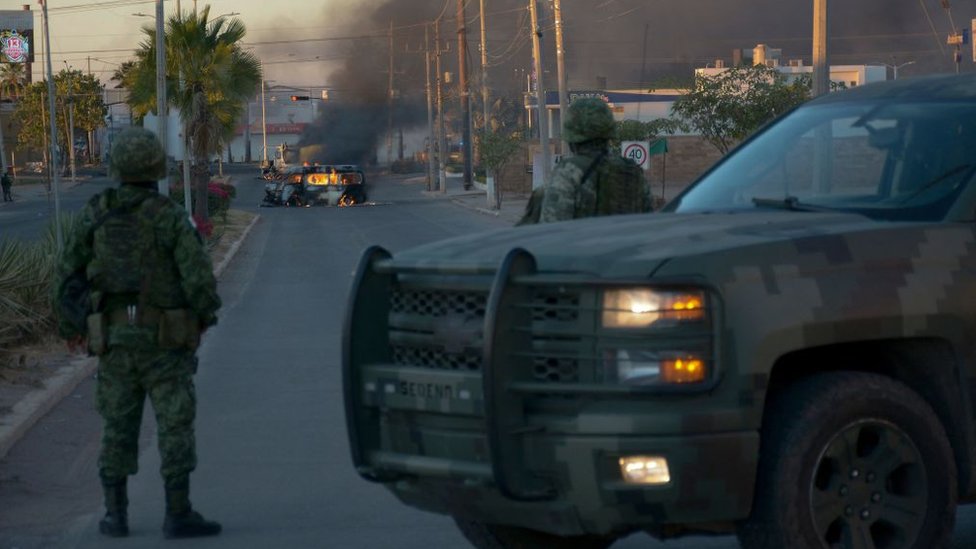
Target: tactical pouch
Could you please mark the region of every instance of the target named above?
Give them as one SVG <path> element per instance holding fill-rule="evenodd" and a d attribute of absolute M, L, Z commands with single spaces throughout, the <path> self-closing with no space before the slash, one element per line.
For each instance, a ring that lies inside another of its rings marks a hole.
<path fill-rule="evenodd" d="M 89 352 L 95 355 L 102 355 L 106 353 L 108 349 L 108 316 L 102 313 L 95 313 L 87 316 L 87 339 Z"/>
<path fill-rule="evenodd" d="M 199 345 L 200 339 L 200 329 L 199 322 L 195 314 L 190 309 L 168 309 L 163 311 L 159 323 L 158 344 L 161 349 L 172 350 L 186 349 L 195 351 Z"/>

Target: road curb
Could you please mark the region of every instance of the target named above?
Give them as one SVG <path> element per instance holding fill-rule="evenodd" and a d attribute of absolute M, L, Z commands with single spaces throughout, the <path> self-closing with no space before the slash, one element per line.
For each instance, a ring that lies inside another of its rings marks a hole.
<path fill-rule="evenodd" d="M 451 202 L 462 207 L 485 215 L 489 215 L 497 217 L 500 215 L 500 211 L 481 207 L 468 204 L 462 200 L 455 199 L 451 199 Z"/>
<path fill-rule="evenodd" d="M 63 399 L 74 391 L 83 380 L 94 374 L 98 363 L 96 357 L 86 357 L 74 360 L 68 367 L 45 381 L 43 389 L 30 392 L 13 407 L 12 413 L 8 415 L 0 426 L 0 459 L 6 456 L 10 449 L 44 416 Z"/>
<path fill-rule="evenodd" d="M 226 255 L 221 262 L 215 269 L 215 277 L 219 277 L 234 257 L 242 244 L 246 239 L 249 233 L 261 216 L 260 214 L 256 214 L 251 220 L 240 236 L 229 249 Z"/>

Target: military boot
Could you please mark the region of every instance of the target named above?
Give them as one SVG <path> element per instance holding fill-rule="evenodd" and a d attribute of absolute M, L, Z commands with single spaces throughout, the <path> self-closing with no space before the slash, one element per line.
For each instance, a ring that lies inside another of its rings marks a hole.
<path fill-rule="evenodd" d="M 221 525 L 216 522 L 207 520 L 199 513 L 193 510 L 189 498 L 189 482 L 183 482 L 171 484 L 167 482 L 166 491 L 166 515 L 163 527 L 164 538 L 186 538 L 212 536 L 221 533 Z"/>
<path fill-rule="evenodd" d="M 106 536 L 115 537 L 123 537 L 128 536 L 129 532 L 127 521 L 127 499 L 126 478 L 120 479 L 102 480 L 106 512 L 105 516 L 99 521 L 99 531 Z"/>

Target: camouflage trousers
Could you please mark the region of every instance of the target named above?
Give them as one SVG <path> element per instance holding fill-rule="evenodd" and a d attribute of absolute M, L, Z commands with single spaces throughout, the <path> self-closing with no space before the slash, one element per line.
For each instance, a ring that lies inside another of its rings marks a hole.
<path fill-rule="evenodd" d="M 161 351 L 153 347 L 131 347 L 113 346 L 100 359 L 96 392 L 96 406 L 103 419 L 103 432 L 99 462 L 101 479 L 121 479 L 138 471 L 138 442 L 144 404 L 148 395 L 154 411 L 158 428 L 158 443 L 161 459 L 161 474 L 166 484 L 183 482 L 196 465 L 194 423 L 196 408 L 195 390 L 192 377 L 196 368 L 196 358 L 192 352 Z"/>

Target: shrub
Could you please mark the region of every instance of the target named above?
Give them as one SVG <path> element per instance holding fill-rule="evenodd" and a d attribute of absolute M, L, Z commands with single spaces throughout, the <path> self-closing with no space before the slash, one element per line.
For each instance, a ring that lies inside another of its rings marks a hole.
<path fill-rule="evenodd" d="M 229 209 L 232 201 L 236 196 L 236 189 L 233 185 L 215 180 L 208 183 L 208 216 L 213 217 L 219 215 L 226 218 L 226 213 Z M 182 184 L 170 187 L 170 197 L 176 202 L 186 208 Z M 196 197 L 195 193 L 191 193 L 191 209 L 195 204 Z"/>
<path fill-rule="evenodd" d="M 42 240 L 31 242 L 8 240 L 0 242 L 0 350 L 10 348 L 16 345 L 33 341 L 50 332 L 56 321 L 51 301 L 54 291 L 54 276 L 57 259 L 57 248 L 53 222 Z M 62 236 L 65 242 L 79 218 L 75 215 L 63 214 L 62 219 Z"/>

